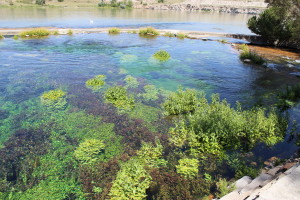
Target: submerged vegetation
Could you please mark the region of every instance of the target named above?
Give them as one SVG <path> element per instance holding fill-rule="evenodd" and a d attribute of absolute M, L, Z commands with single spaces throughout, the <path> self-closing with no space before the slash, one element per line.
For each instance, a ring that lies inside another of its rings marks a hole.
<path fill-rule="evenodd" d="M 101 89 L 105 84 L 105 82 L 106 76 L 104 75 L 98 75 L 93 78 L 86 81 L 86 87 L 87 87 L 93 90 L 93 91 L 97 91 Z"/>
<path fill-rule="evenodd" d="M 129 110 L 133 108 L 134 106 L 135 101 L 133 97 L 129 95 L 124 87 L 120 86 L 115 86 L 107 89 L 104 94 L 104 97 L 107 102 L 112 104 L 116 107 L 122 110 Z"/>
<path fill-rule="evenodd" d="M 46 92 L 40 97 L 41 99 L 41 103 L 45 106 L 52 109 L 61 109 L 65 108 L 65 107 L 67 103 L 65 96 L 66 96 L 66 93 L 60 89 L 55 89 L 57 90 L 52 90 L 48 92 Z"/>
<path fill-rule="evenodd" d="M 46 29 L 42 28 L 36 28 L 31 30 L 30 30 L 19 33 L 19 36 L 23 38 L 29 37 L 36 38 L 40 38 L 45 37 L 50 35 L 50 31 Z"/>
<path fill-rule="evenodd" d="M 153 55 L 154 58 L 160 61 L 166 61 L 170 59 L 171 57 L 169 53 L 167 51 L 163 50 L 160 50 L 155 53 Z"/>

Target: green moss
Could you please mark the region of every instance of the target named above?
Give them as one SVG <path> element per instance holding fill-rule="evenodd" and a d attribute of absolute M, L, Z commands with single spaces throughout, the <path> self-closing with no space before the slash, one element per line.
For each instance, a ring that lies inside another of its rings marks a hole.
<path fill-rule="evenodd" d="M 87 87 L 93 90 L 93 91 L 97 91 L 101 89 L 105 84 L 105 82 L 106 76 L 104 75 L 98 75 L 93 78 L 86 81 L 86 87 Z"/>
<path fill-rule="evenodd" d="M 130 75 L 127 75 L 124 80 L 126 82 L 126 86 L 124 87 L 129 88 L 137 88 L 139 85 L 139 83 L 136 78 Z"/>
<path fill-rule="evenodd" d="M 166 51 L 165 50 L 162 50 L 158 51 L 155 53 L 153 55 L 154 58 L 160 61 L 166 61 L 170 59 L 171 58 L 170 54 Z"/>
<path fill-rule="evenodd" d="M 149 27 L 145 28 L 139 30 L 139 35 L 144 36 L 155 36 L 159 35 L 159 32 L 155 29 L 152 27 Z"/>
<path fill-rule="evenodd" d="M 109 35 L 110 34 L 119 34 L 120 33 L 120 29 L 115 27 L 111 28 L 108 30 Z"/>
<path fill-rule="evenodd" d="M 28 37 L 36 38 L 40 38 L 45 37 L 50 35 L 50 31 L 46 29 L 42 28 L 36 28 L 31 30 L 25 31 L 20 33 L 19 36 L 23 38 Z"/>
<path fill-rule="evenodd" d="M 122 110 L 131 110 L 135 105 L 135 101 L 133 97 L 128 95 L 128 94 L 125 88 L 121 86 L 113 86 L 115 87 L 111 87 L 106 90 L 104 96 L 106 102 L 109 103 L 113 104 L 116 107 Z"/>

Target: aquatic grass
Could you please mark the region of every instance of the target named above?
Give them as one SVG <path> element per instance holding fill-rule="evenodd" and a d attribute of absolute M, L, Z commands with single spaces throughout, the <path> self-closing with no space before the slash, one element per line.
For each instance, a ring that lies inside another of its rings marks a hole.
<path fill-rule="evenodd" d="M 159 33 L 155 28 L 151 27 L 147 27 L 139 30 L 139 35 L 144 36 L 155 36 L 159 35 Z"/>
<path fill-rule="evenodd" d="M 119 34 L 120 33 L 120 29 L 115 27 L 111 28 L 108 30 L 109 35 L 110 34 Z"/>
<path fill-rule="evenodd" d="M 162 36 L 169 37 L 175 37 L 174 33 L 168 32 L 167 32 Z"/>
<path fill-rule="evenodd" d="M 261 65 L 265 63 L 265 60 L 255 52 L 250 50 L 248 46 L 249 45 L 244 44 L 239 46 L 240 51 L 241 49 L 240 58 L 243 62 L 247 62 L 251 61 L 249 62 L 259 65 Z"/>
<path fill-rule="evenodd" d="M 86 87 L 92 89 L 93 91 L 97 91 L 101 89 L 105 83 L 106 76 L 104 75 L 98 75 L 93 78 L 86 81 Z"/>
<path fill-rule="evenodd" d="M 165 50 L 162 50 L 158 51 L 155 53 L 153 55 L 154 58 L 160 61 L 166 61 L 170 59 L 171 58 L 170 54 L 166 51 Z"/>
<path fill-rule="evenodd" d="M 180 33 L 176 34 L 176 36 L 178 39 L 182 39 L 187 38 L 187 35 L 183 33 Z"/>
<path fill-rule="evenodd" d="M 37 28 L 30 30 L 21 32 L 19 35 L 20 37 L 25 38 L 27 37 L 38 38 L 46 37 L 50 35 L 50 31 L 46 29 L 42 28 Z"/>

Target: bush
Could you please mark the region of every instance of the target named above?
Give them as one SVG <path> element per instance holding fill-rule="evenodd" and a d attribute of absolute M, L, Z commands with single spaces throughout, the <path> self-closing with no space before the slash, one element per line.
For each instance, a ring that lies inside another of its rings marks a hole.
<path fill-rule="evenodd" d="M 120 33 L 120 29 L 115 27 L 111 28 L 108 30 L 109 35 L 110 34 L 119 34 Z"/>
<path fill-rule="evenodd" d="M 27 31 L 22 32 L 18 35 L 21 35 L 19 36 L 23 38 L 28 37 L 38 38 L 45 37 L 50 35 L 50 31 L 46 29 L 42 28 L 37 28 Z"/>
<path fill-rule="evenodd" d="M 105 146 L 102 140 L 92 139 L 88 139 L 81 143 L 80 143 L 79 147 L 75 150 L 74 155 L 76 158 L 80 163 L 85 165 L 85 164 L 89 165 L 93 164 L 98 161 L 99 154 L 103 151 Z"/>
<path fill-rule="evenodd" d="M 170 54 L 166 51 L 165 50 L 162 50 L 158 51 L 154 54 L 153 55 L 154 58 L 160 61 L 166 61 L 170 59 L 171 58 Z"/>
<path fill-rule="evenodd" d="M 120 109 L 127 110 L 134 108 L 134 104 L 135 102 L 133 97 L 128 95 L 126 90 L 124 87 L 120 86 L 115 86 L 107 89 L 104 94 L 104 99 L 105 97 L 106 102 L 113 104 L 116 107 Z"/>
<path fill-rule="evenodd" d="M 86 81 L 86 87 L 87 87 L 95 91 L 97 91 L 101 89 L 105 83 L 106 76 L 104 75 L 98 75 L 93 78 Z"/>
<path fill-rule="evenodd" d="M 145 28 L 139 30 L 139 35 L 144 36 L 155 36 L 159 35 L 159 32 L 155 29 L 152 27 L 149 27 Z"/>
<path fill-rule="evenodd" d="M 256 64 L 261 65 L 265 63 L 265 61 L 262 57 L 258 55 L 253 51 L 249 50 L 249 48 L 245 43 L 243 46 L 242 44 L 240 48 L 242 51 L 240 55 L 240 58 L 242 61 L 246 61 L 244 60 L 249 59 L 252 63 Z"/>

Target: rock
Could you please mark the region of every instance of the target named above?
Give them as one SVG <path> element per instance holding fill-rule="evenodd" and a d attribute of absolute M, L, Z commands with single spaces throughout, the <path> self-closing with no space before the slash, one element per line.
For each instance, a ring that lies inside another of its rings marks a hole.
<path fill-rule="evenodd" d="M 286 66 L 290 68 L 293 68 L 295 66 L 292 64 L 288 63 Z"/>
<path fill-rule="evenodd" d="M 241 178 L 235 182 L 235 184 L 236 190 L 240 191 L 241 190 L 247 185 L 251 183 L 252 181 L 252 180 L 249 176 L 245 176 Z"/>
<path fill-rule="evenodd" d="M 249 59 L 244 59 L 243 62 L 247 63 L 251 63 L 251 60 Z"/>
<path fill-rule="evenodd" d="M 295 63 L 300 63 L 300 60 L 295 60 Z"/>
<path fill-rule="evenodd" d="M 263 186 L 268 182 L 265 181 L 268 181 L 272 179 L 272 176 L 268 174 L 262 174 L 260 175 L 254 179 L 251 183 L 244 187 L 241 191 L 241 193 L 244 193 L 249 191 L 253 191 Z"/>

